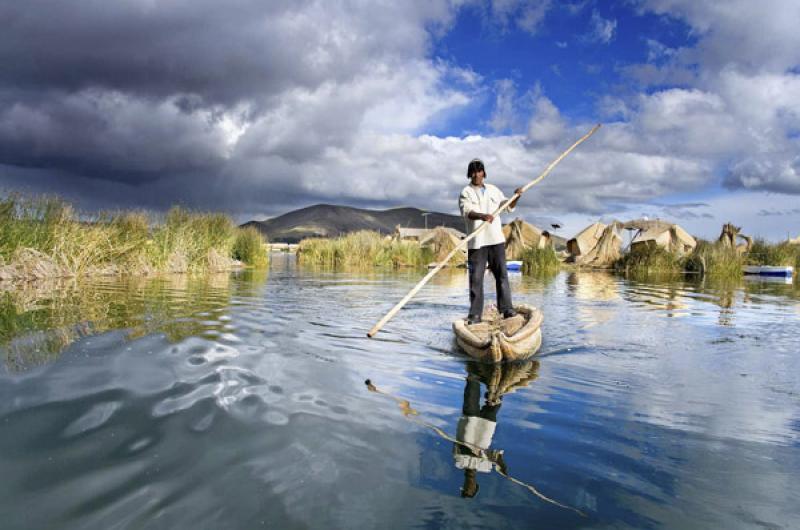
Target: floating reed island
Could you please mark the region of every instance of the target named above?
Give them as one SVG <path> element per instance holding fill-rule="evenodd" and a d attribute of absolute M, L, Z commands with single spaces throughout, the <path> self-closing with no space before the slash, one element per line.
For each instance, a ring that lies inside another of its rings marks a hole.
<path fill-rule="evenodd" d="M 163 217 L 137 211 L 104 212 L 89 218 L 79 215 L 70 203 L 60 198 L 48 197 L 24 197 L 15 195 L 0 199 L 0 281 L 11 281 L 103 275 L 152 275 L 162 273 L 189 273 L 222 272 L 244 267 L 262 268 L 268 264 L 265 239 L 255 227 L 239 228 L 226 214 L 195 212 L 175 206 Z"/>
<path fill-rule="evenodd" d="M 724 225 L 719 239 L 712 242 L 694 238 L 679 226 L 665 221 L 642 219 L 608 224 L 593 223 L 570 240 L 566 240 L 517 218 L 503 227 L 506 243 L 506 260 L 521 261 L 523 273 L 534 275 L 553 274 L 562 269 L 603 269 L 633 275 L 693 273 L 721 277 L 739 277 L 746 265 L 789 265 L 800 270 L 800 239 L 775 244 L 741 234 L 739 228 L 729 223 Z M 297 258 L 302 264 L 322 267 L 373 268 L 425 267 L 443 260 L 465 235 L 449 228 L 419 229 L 397 227 L 393 234 L 387 235 L 372 231 L 359 231 L 333 238 L 313 238 L 300 241 Z M 465 266 L 466 249 L 451 258 L 449 266 Z"/>
<path fill-rule="evenodd" d="M 796 273 L 800 266 L 800 241 L 794 240 L 772 243 L 741 234 L 741 229 L 728 222 L 724 225 L 719 237 L 715 242 L 694 238 L 678 225 L 660 220 L 639 219 L 626 222 L 614 222 L 608 225 L 599 222 L 591 224 L 567 242 L 565 249 L 556 253 L 549 244 L 544 246 L 534 240 L 528 248 L 540 248 L 537 252 L 522 253 L 518 259 L 523 259 L 523 270 L 532 271 L 553 269 L 552 259 L 554 255 L 560 265 L 573 268 L 608 269 L 636 276 L 656 274 L 677 274 L 690 273 L 731 278 L 741 276 L 745 267 L 749 265 L 770 266 L 793 266 Z M 624 245 L 625 231 L 630 232 L 628 245 Z"/>

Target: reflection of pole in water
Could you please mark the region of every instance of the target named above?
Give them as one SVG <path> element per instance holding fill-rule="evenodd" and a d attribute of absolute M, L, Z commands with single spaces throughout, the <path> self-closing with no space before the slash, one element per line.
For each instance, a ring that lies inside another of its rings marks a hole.
<path fill-rule="evenodd" d="M 542 500 L 549 503 L 574 512 L 584 517 L 584 513 L 577 509 L 563 504 L 543 494 L 533 486 L 513 477 L 508 474 L 508 469 L 503 457 L 503 450 L 493 450 L 488 448 L 483 448 L 478 445 L 465 440 L 460 440 L 451 436 L 438 427 L 422 419 L 418 411 L 412 407 L 409 401 L 391 394 L 380 389 L 367 379 L 365 383 L 369 391 L 388 397 L 397 403 L 404 417 L 415 423 L 432 430 L 443 439 L 452 442 L 455 446 L 487 460 L 497 473 L 514 483 L 523 487 Z M 539 364 L 536 360 L 523 363 L 505 365 L 488 365 L 472 362 L 468 363 L 471 377 L 484 381 L 487 387 L 486 399 L 489 406 L 499 409 L 501 400 L 503 394 L 512 392 L 523 387 L 536 378 Z M 474 472 L 470 474 L 474 480 L 475 476 Z M 468 481 L 470 475 L 465 473 Z M 477 492 L 477 483 L 474 490 Z"/>

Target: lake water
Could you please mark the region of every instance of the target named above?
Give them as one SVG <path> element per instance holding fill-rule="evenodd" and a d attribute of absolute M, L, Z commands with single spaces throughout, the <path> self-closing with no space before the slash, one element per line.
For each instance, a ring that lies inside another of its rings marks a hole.
<path fill-rule="evenodd" d="M 530 364 L 493 368 L 470 363 L 455 348 L 449 323 L 467 310 L 467 279 L 464 271 L 443 271 L 373 340 L 364 333 L 422 277 L 419 271 L 392 273 L 327 272 L 299 269 L 292 256 L 275 254 L 269 272 L 186 278 L 42 284 L 0 292 L 0 525 L 3 529 L 78 528 L 471 528 L 800 528 L 800 290 L 792 284 L 749 282 L 731 285 L 686 280 L 640 283 L 601 273 L 562 273 L 552 278 L 511 277 L 514 299 L 541 307 L 545 315 L 541 354 Z M 462 414 L 467 386 L 481 392 L 506 392 L 496 413 L 492 449 L 501 450 L 507 477 L 495 470 L 473 476 L 455 466 L 453 439 Z M 366 378 L 385 394 L 368 391 Z"/>

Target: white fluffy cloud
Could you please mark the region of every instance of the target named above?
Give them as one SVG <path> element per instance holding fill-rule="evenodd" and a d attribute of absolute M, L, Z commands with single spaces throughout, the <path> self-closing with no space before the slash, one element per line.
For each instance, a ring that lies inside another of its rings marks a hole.
<path fill-rule="evenodd" d="M 614 19 L 607 19 L 602 17 L 597 10 L 594 10 L 591 19 L 591 30 L 587 37 L 591 40 L 602 43 L 609 43 L 614 37 L 617 26 L 617 21 Z"/>
<path fill-rule="evenodd" d="M 774 0 L 764 3 L 741 1 L 718 3 L 693 2 L 680 0 L 647 0 L 640 3 L 640 8 L 686 21 L 697 36 L 697 45 L 672 51 L 657 46 L 660 56 L 668 58 L 661 67 L 649 70 L 653 80 L 659 83 L 672 81 L 692 84 L 706 102 L 704 108 L 689 109 L 689 115 L 678 115 L 674 124 L 677 130 L 684 129 L 685 149 L 706 157 L 722 170 L 726 187 L 800 194 L 800 176 L 796 154 L 800 149 L 798 134 L 800 129 L 800 74 L 800 36 L 792 21 L 800 20 L 800 4 L 791 0 Z"/>

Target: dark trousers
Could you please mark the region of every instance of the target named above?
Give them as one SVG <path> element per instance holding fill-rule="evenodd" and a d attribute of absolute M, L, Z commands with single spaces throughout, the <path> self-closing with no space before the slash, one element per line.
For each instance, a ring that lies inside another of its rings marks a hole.
<path fill-rule="evenodd" d="M 468 249 L 468 258 L 470 273 L 470 304 L 469 317 L 480 317 L 483 312 L 484 299 L 483 292 L 483 283 L 487 262 L 490 269 L 495 278 L 498 310 L 501 314 L 513 310 L 506 266 L 505 251 L 505 243 L 500 243 L 495 245 L 485 246 L 478 249 Z"/>

